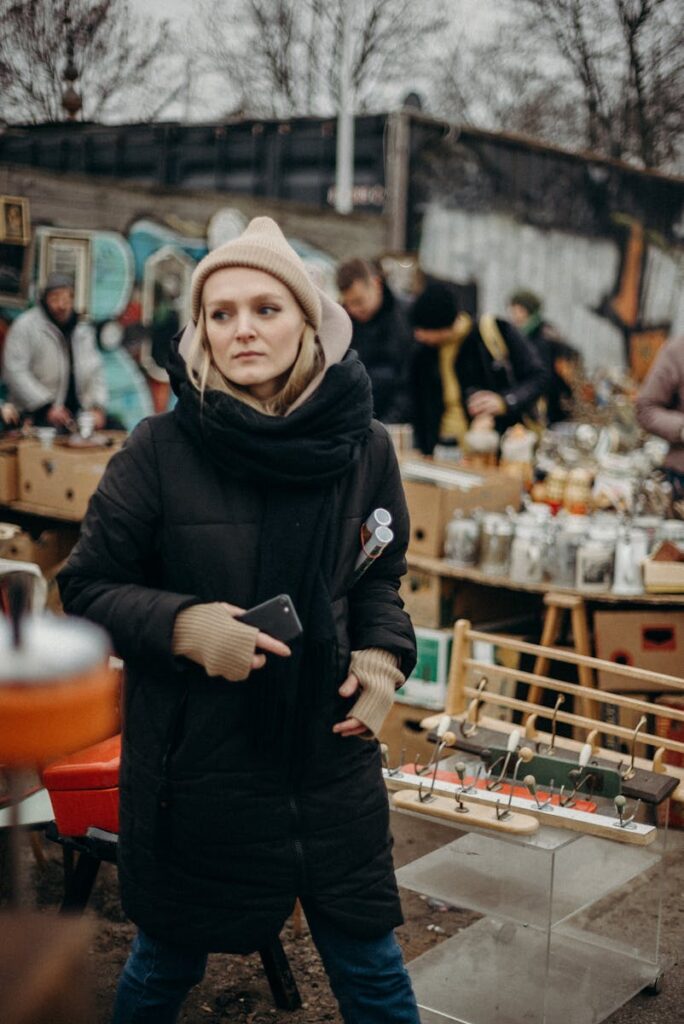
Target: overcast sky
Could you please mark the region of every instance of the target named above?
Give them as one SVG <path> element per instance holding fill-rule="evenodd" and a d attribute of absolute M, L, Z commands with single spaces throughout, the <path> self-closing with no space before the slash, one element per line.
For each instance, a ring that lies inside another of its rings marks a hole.
<path fill-rule="evenodd" d="M 499 30 L 501 15 L 497 8 L 497 0 L 444 0 L 443 13 L 453 14 L 454 26 L 454 36 L 462 35 L 465 40 L 482 41 L 489 39 Z M 199 78 L 195 76 L 192 95 L 185 101 L 179 101 L 168 105 L 160 115 L 165 119 L 185 119 L 187 114 L 194 120 L 212 120 L 226 114 L 225 85 L 217 78 Z M 181 32 L 185 39 L 189 38 L 199 5 L 196 0 L 190 4 L 187 0 L 133 0 L 133 7 L 142 14 L 169 20 L 173 28 Z M 401 96 L 391 97 L 389 105 L 385 97 L 380 98 L 376 109 L 381 109 L 398 104 L 401 97 L 411 90 L 422 92 L 422 82 L 407 81 Z M 236 5 L 235 0 L 223 0 L 227 9 Z M 414 0 L 419 5 L 422 0 Z"/>

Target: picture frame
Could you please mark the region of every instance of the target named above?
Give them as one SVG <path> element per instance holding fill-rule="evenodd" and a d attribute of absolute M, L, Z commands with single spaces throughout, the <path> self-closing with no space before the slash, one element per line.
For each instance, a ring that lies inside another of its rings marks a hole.
<path fill-rule="evenodd" d="M 76 312 L 81 314 L 88 311 L 91 288 L 91 236 L 84 232 L 70 231 L 63 229 L 43 229 L 40 233 L 40 250 L 38 268 L 38 292 L 41 292 L 50 274 L 55 273 L 65 274 L 74 280 L 74 305 Z"/>
<path fill-rule="evenodd" d="M 182 321 L 190 316 L 191 279 L 196 262 L 176 246 L 169 244 L 161 247 L 148 257 L 143 268 L 142 299 L 142 323 L 148 326 L 154 323 L 159 314 L 159 307 L 163 304 L 171 306 Z"/>
<path fill-rule="evenodd" d="M 28 284 L 28 247 L 0 242 L 0 306 L 11 308 L 24 308 L 27 300 Z"/>
<path fill-rule="evenodd" d="M 30 241 L 31 235 L 29 201 L 26 197 L 3 195 L 0 198 L 0 243 L 9 245 L 26 246 Z"/>
<path fill-rule="evenodd" d="M 144 265 L 142 289 L 142 322 L 146 329 L 147 339 L 141 354 L 141 362 L 145 370 L 152 379 L 167 381 L 165 366 L 168 360 L 169 348 L 172 337 L 190 319 L 192 273 L 197 263 L 172 243 L 163 246 L 149 256 Z"/>

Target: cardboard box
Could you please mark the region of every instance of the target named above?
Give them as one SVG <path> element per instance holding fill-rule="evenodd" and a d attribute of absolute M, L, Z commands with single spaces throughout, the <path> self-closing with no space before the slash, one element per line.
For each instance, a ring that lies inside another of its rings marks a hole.
<path fill-rule="evenodd" d="M 452 625 L 451 613 L 453 608 L 454 580 L 446 579 L 433 574 L 409 568 L 401 583 L 400 594 L 404 602 L 405 608 L 415 627 L 425 628 L 434 630 Z"/>
<path fill-rule="evenodd" d="M 17 444 L 13 443 L 0 441 L 0 503 L 7 503 L 17 500 L 19 493 L 19 478 Z"/>
<path fill-rule="evenodd" d="M 411 520 L 410 551 L 430 557 L 442 557 L 444 552 L 445 530 L 453 512 L 457 509 L 469 512 L 479 509 L 490 511 L 503 511 L 509 506 L 519 509 L 523 491 L 520 481 L 500 472 L 470 471 L 447 464 L 410 459 L 401 462 L 402 478 Z"/>
<path fill-rule="evenodd" d="M 29 533 L 22 530 L 14 524 L 0 523 L 0 558 L 24 562 L 34 562 L 34 543 Z"/>
<path fill-rule="evenodd" d="M 85 514 L 89 499 L 96 489 L 108 462 L 121 445 L 118 438 L 111 447 L 85 448 L 73 448 L 56 444 L 47 449 L 37 442 L 27 442 L 19 447 L 19 501 L 26 503 L 75 521 L 82 519 Z M 119 434 L 121 440 L 125 435 Z"/>
<path fill-rule="evenodd" d="M 402 687 L 396 692 L 396 699 L 401 702 L 435 710 L 444 709 L 453 634 L 451 630 L 416 628 L 417 650 L 418 657 L 416 666 L 412 674 Z"/>
<path fill-rule="evenodd" d="M 78 527 L 65 524 L 56 529 L 46 530 L 35 540 L 26 532 L 19 529 L 12 524 L 0 524 L 0 558 L 14 561 L 31 563 L 38 566 L 47 584 L 46 608 L 56 614 L 63 610 L 56 576 L 65 563 L 78 538 Z"/>
<path fill-rule="evenodd" d="M 595 646 L 597 657 L 620 664 L 667 674 L 684 680 L 684 611 L 663 610 L 661 611 L 616 611 L 596 612 L 594 616 Z M 667 688 L 661 684 L 655 685 L 640 679 L 629 679 L 600 671 L 597 680 L 599 688 L 604 690 L 626 692 L 659 692 Z"/>
<path fill-rule="evenodd" d="M 45 576 L 49 578 L 57 567 L 61 567 L 70 554 L 78 539 L 79 532 L 77 527 L 66 524 L 58 528 L 43 531 L 34 542 L 33 561 L 38 565 Z"/>
<path fill-rule="evenodd" d="M 643 564 L 644 582 L 645 590 L 650 593 L 684 593 L 684 561 L 654 561 L 648 558 Z"/>

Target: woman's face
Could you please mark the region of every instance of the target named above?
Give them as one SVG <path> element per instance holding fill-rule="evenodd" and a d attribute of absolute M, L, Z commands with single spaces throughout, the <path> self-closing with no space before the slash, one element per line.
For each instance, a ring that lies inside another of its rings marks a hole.
<path fill-rule="evenodd" d="M 303 312 L 294 296 L 286 286 L 270 274 L 250 268 L 232 267 L 215 271 L 206 280 L 202 291 L 207 335 L 214 362 L 222 374 L 231 382 L 242 387 L 259 400 L 268 400 L 281 389 L 297 357 L 305 320 Z"/>

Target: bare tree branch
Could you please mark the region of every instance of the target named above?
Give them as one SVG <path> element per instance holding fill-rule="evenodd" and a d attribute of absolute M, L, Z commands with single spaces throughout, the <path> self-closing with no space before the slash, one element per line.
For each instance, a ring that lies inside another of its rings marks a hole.
<path fill-rule="evenodd" d="M 354 17 L 354 46 L 352 74 L 359 110 L 381 105 L 389 87 L 407 90 L 418 67 L 427 67 L 426 45 L 446 23 L 445 19 L 430 13 L 436 0 L 425 0 L 421 5 L 407 0 L 359 0 L 353 5 L 343 0 L 237 0 L 229 6 L 219 0 L 206 0 L 199 15 L 206 32 L 198 48 L 210 68 L 224 77 L 234 98 L 249 98 L 247 111 L 253 115 L 286 116 L 309 114 L 331 115 L 337 108 L 342 27 L 346 18 Z"/>
<path fill-rule="evenodd" d="M 437 111 L 447 116 L 451 104 L 464 120 L 484 123 L 486 127 L 515 131 L 655 167 L 678 169 L 684 159 L 684 22 L 678 0 L 500 0 L 508 17 L 506 42 L 465 49 L 460 42 L 437 68 L 442 80 L 435 92 Z"/>
<path fill-rule="evenodd" d="M 79 75 L 77 88 L 83 98 L 83 119 L 100 119 L 137 104 L 136 116 L 145 116 L 145 106 L 159 105 L 160 95 L 176 86 L 167 82 L 161 68 L 170 50 L 171 36 L 168 24 L 133 16 L 130 0 L 20 0 L 0 0 L 0 114 L 10 122 L 36 122 L 61 120 L 66 116 L 62 107 L 62 95 L 66 84 L 63 75 L 67 60 L 68 38 L 72 34 L 74 62 Z"/>

